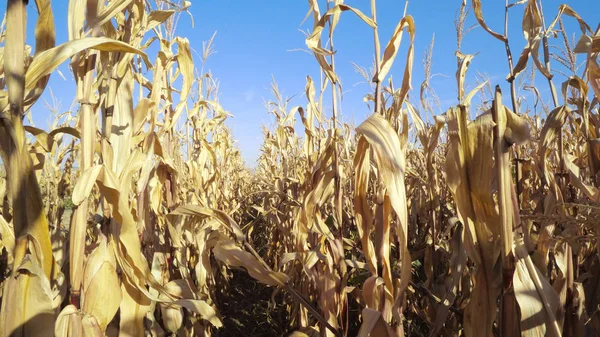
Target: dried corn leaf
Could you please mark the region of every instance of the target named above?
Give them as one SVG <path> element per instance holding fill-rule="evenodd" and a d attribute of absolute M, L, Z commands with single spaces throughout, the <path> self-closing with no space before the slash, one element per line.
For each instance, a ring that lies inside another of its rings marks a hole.
<path fill-rule="evenodd" d="M 405 28 L 406 28 L 410 36 L 410 43 L 408 51 L 407 60 L 404 77 L 403 78 L 403 88 L 407 87 L 400 91 L 405 94 L 400 96 L 405 96 L 409 89 L 414 51 L 415 25 L 414 20 L 411 15 L 402 18 L 396 27 L 392 36 L 385 49 L 380 68 L 373 80 L 375 82 L 382 82 L 385 78 L 390 70 L 399 49 L 402 38 L 402 34 Z M 404 83 L 408 81 L 408 85 L 404 85 Z"/>
<path fill-rule="evenodd" d="M 29 90 L 33 89 L 36 84 L 39 80 L 53 71 L 62 63 L 80 52 L 91 49 L 108 52 L 125 52 L 139 54 L 149 68 L 151 64 L 146 55 L 146 54 L 128 44 L 113 39 L 102 37 L 91 37 L 83 39 L 71 41 L 47 50 L 40 53 L 35 56 L 28 69 L 25 78 L 25 88 Z"/>
<path fill-rule="evenodd" d="M 540 271 L 534 265 L 521 239 L 515 249 L 517 260 L 515 272 L 513 279 L 516 298 L 520 308 L 521 316 L 521 326 L 522 336 L 561 336 L 560 330 L 555 315 L 559 307 L 558 295 Z"/>
<path fill-rule="evenodd" d="M 373 114 L 356 129 L 369 143 L 376 154 L 377 165 L 386 190 L 391 206 L 398 218 L 398 223 L 395 231 L 398 237 L 401 266 L 400 284 L 393 294 L 395 300 L 394 307 L 398 315 L 404 306 L 405 292 L 410 282 L 412 261 L 408 249 L 408 216 L 405 183 L 405 171 L 406 167 L 405 148 L 401 143 L 400 138 L 388 121 L 378 114 Z M 384 238 L 380 245 L 388 245 Z M 387 223 L 387 216 L 382 220 Z M 387 284 L 388 289 L 394 285 Z M 408 132 L 405 126 L 404 132 Z"/>
<path fill-rule="evenodd" d="M 93 28 L 101 26 L 108 22 L 130 5 L 133 0 L 118 0 L 109 2 L 107 8 L 106 6 L 99 15 L 95 17 L 90 21 L 85 24 L 89 27 Z"/>
<path fill-rule="evenodd" d="M 85 15 L 87 0 L 70 0 L 68 6 L 68 19 L 67 23 L 68 27 L 68 36 L 70 41 L 78 39 L 82 37 L 82 31 L 86 16 Z"/>
<path fill-rule="evenodd" d="M 9 255 L 9 260 L 12 260 L 12 255 L 15 245 L 15 240 L 14 231 L 11 225 L 6 220 L 3 216 L 0 216 L 0 234 L 1 244 L 6 250 Z M 8 262 L 12 264 L 12 261 Z"/>
<path fill-rule="evenodd" d="M 187 99 L 194 81 L 194 65 L 191 53 L 190 44 L 188 39 L 184 38 L 177 38 L 173 41 L 178 44 L 178 48 L 177 61 L 179 68 L 183 77 L 183 83 L 180 95 L 180 99 L 182 102 Z"/>
<path fill-rule="evenodd" d="M 457 84 L 458 90 L 458 98 L 459 102 L 464 102 L 464 89 L 465 85 L 464 85 L 466 77 L 466 73 L 471 61 L 475 56 L 470 54 L 465 55 L 461 53 L 457 52 L 456 54 L 459 61 L 459 67 L 456 73 Z"/>
<path fill-rule="evenodd" d="M 197 205 L 183 205 L 172 211 L 170 214 L 175 215 L 179 215 L 196 216 L 202 218 L 206 218 L 213 217 L 221 223 L 236 236 L 236 240 L 240 242 L 245 242 L 245 236 L 235 221 L 225 213 L 221 211 L 217 210 L 213 210 L 208 208 Z"/>
<path fill-rule="evenodd" d="M 507 41 L 507 37 L 495 32 L 491 29 L 489 28 L 485 22 L 483 17 L 481 1 L 479 0 L 472 0 L 472 7 L 474 11 L 474 13 L 478 22 L 481 26 L 483 28 L 494 37 L 499 40 L 503 42 Z"/>
<path fill-rule="evenodd" d="M 384 320 L 380 312 L 368 308 L 364 308 L 362 312 L 362 318 L 363 322 L 357 336 L 362 337 L 366 337 L 370 336 L 375 337 L 397 337 L 396 333 L 392 329 Z"/>
<path fill-rule="evenodd" d="M 405 171 L 405 156 L 401 149 L 400 140 L 397 134 L 387 120 L 384 119 L 381 115 L 373 114 L 360 125 L 356 129 L 369 143 L 375 151 L 379 169 L 390 197 L 392 207 L 396 213 L 399 219 L 399 235 L 403 235 L 406 240 L 407 226 L 406 192 L 404 179 Z"/>
<path fill-rule="evenodd" d="M 448 185 L 456 201 L 457 212 L 466 229 L 465 236 L 465 247 L 469 256 L 475 263 L 477 268 L 472 278 L 475 285 L 472 291 L 470 301 L 465 311 L 465 332 L 467 336 L 492 336 L 492 327 L 496 314 L 497 307 L 495 301 L 500 292 L 499 286 L 492 284 L 493 280 L 501 276 L 493 269 L 500 252 L 498 241 L 500 227 L 491 224 L 497 224 L 497 214 L 493 211 L 494 203 L 491 197 L 491 183 L 493 179 L 492 160 L 492 122 L 489 114 L 484 122 L 482 117 L 467 126 L 466 112 L 462 106 L 448 111 L 449 134 L 451 143 L 446 162 L 446 169 Z"/>
<path fill-rule="evenodd" d="M 34 337 L 41 336 L 53 336 L 54 329 L 55 315 L 52 305 L 52 300 L 53 296 L 50 283 L 43 270 L 32 255 L 26 255 L 19 266 L 16 266 L 12 276 L 5 280 L 2 299 L 2 313 L 0 313 L 0 335 L 5 336 L 30 336 Z"/>
<path fill-rule="evenodd" d="M 322 32 L 329 19 L 333 16 L 338 15 L 342 12 L 346 11 L 350 11 L 354 13 L 364 22 L 373 28 L 376 28 L 376 23 L 370 18 L 365 15 L 360 11 L 354 8 L 344 4 L 339 4 L 330 9 L 316 22 L 311 35 L 306 40 L 306 44 L 311 51 L 313 51 L 314 55 L 322 69 L 332 83 L 337 84 L 338 82 L 338 78 L 332 67 L 325 58 L 325 56 L 331 55 L 331 51 L 328 50 L 321 47 L 321 38 Z"/>
<path fill-rule="evenodd" d="M 152 10 L 147 17 L 146 30 L 149 31 L 162 24 L 170 18 L 175 12 L 174 10 Z"/>
<path fill-rule="evenodd" d="M 597 62 L 595 58 L 590 58 L 588 62 L 588 69 L 589 81 L 592 88 L 596 97 L 595 98 L 600 100 L 600 67 Z"/>
<path fill-rule="evenodd" d="M 563 13 L 576 19 L 580 27 L 581 33 L 585 35 L 588 32 L 592 32 L 591 28 L 569 5 L 565 4 L 560 4 L 558 12 L 555 18 L 549 26 L 548 25 L 547 31 L 552 31 L 558 22 L 558 20 L 562 17 Z"/>
<path fill-rule="evenodd" d="M 255 257 L 239 248 L 232 240 L 225 240 L 220 242 L 213 248 L 213 252 L 216 258 L 231 266 L 241 266 L 245 268 L 252 277 L 264 284 L 271 286 L 284 286 L 288 280 L 288 276 L 280 272 L 275 272 L 271 270 L 266 266 L 260 263 Z"/>
<path fill-rule="evenodd" d="M 60 313 L 56 321 L 56 325 L 54 329 L 54 336 L 59 337 L 77 337 L 82 336 L 101 337 L 103 334 L 95 318 L 77 310 L 75 306 L 71 305 L 67 305 Z"/>
<path fill-rule="evenodd" d="M 54 47 L 56 38 L 55 33 L 54 19 L 51 5 L 49 0 L 36 0 L 36 6 L 39 14 L 35 29 L 36 45 L 36 54 Z M 49 79 L 49 74 L 41 79 L 36 85 L 36 89 L 29 93 L 28 97 L 26 99 L 25 105 L 29 106 L 39 98 L 47 84 Z"/>
<path fill-rule="evenodd" d="M 149 311 L 151 304 L 150 299 L 135 285 L 130 283 L 129 278 L 123 278 L 121 285 L 122 299 L 120 305 L 120 321 L 119 336 L 134 337 L 143 337 L 145 329 L 144 326 L 144 318 Z"/>
<path fill-rule="evenodd" d="M 93 316 L 97 321 L 101 331 L 105 331 L 108 325 L 117 312 L 121 301 L 120 281 L 116 269 L 116 263 L 113 252 L 107 244 L 105 237 L 101 237 L 98 245 L 88 258 L 86 262 L 83 281 L 83 311 Z"/>
<path fill-rule="evenodd" d="M 377 270 L 377 265 L 374 246 L 370 238 L 371 229 L 373 225 L 373 213 L 369 204 L 367 196 L 368 192 L 368 185 L 371 168 L 370 159 L 369 144 L 367 140 L 361 137 L 358 143 L 354 159 L 354 169 L 356 173 L 355 178 L 354 201 L 354 211 L 357 223 L 357 229 L 361 240 L 363 253 L 368 264 L 369 270 L 374 276 Z"/>
<path fill-rule="evenodd" d="M 457 296 L 458 287 L 467 266 L 467 257 L 466 252 L 463 246 L 464 236 L 463 225 L 458 223 L 452 238 L 452 255 L 450 259 L 451 267 L 451 283 L 441 304 L 438 308 L 435 318 L 435 324 L 429 335 L 431 337 L 437 336 L 438 332 L 442 328 L 446 321 L 448 316 L 450 307 L 452 306 Z"/>

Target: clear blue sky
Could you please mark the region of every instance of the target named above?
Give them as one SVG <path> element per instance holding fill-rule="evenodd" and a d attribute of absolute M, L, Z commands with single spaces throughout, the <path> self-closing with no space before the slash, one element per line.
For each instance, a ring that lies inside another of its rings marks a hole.
<path fill-rule="evenodd" d="M 270 85 L 273 76 L 285 96 L 297 95 L 289 106 L 306 104 L 303 94 L 307 74 L 318 82 L 318 66 L 313 55 L 291 49 L 306 49 L 303 32 L 312 28 L 312 16 L 301 24 L 308 10 L 308 2 L 299 0 L 195 0 L 190 9 L 196 22 L 193 29 L 188 16 L 182 15 L 178 28 L 178 35 L 189 39 L 193 48 L 200 52 L 204 42 L 216 31 L 215 48 L 217 53 L 210 57 L 206 66 L 220 82 L 220 101 L 223 107 L 235 116 L 226 122 L 231 127 L 248 166 L 253 167 L 257 158 L 262 138 L 261 125 L 272 125 L 272 116 L 266 114 L 263 102 L 271 98 Z M 456 60 L 454 53 L 456 49 L 455 16 L 460 6 L 460 0 L 410 0 L 407 13 L 414 17 L 416 25 L 415 59 L 412 86 L 412 97 L 417 98 L 423 75 L 422 56 L 435 32 L 435 44 L 433 58 L 433 73 L 441 73 L 448 77 L 436 77 L 430 82 L 440 98 L 442 111 L 456 103 Z M 370 113 L 362 99 L 370 88 L 354 69 L 351 62 L 367 67 L 371 66 L 373 58 L 373 31 L 350 12 L 345 12 L 335 32 L 336 65 L 344 90 L 342 109 L 344 120 L 358 124 Z M 461 50 L 465 53 L 479 53 L 473 62 L 468 79 L 469 87 L 473 87 L 476 70 L 489 74 L 494 85 L 501 84 L 504 92 L 509 93 L 504 78 L 508 72 L 503 43 L 493 38 L 478 26 L 466 36 Z M 383 49 L 402 16 L 405 0 L 379 0 L 377 5 L 380 36 Z M 545 0 L 544 7 L 547 24 L 554 18 L 560 3 L 568 3 L 595 29 L 599 21 L 600 0 L 577 0 L 563 1 Z M 60 68 L 67 80 L 53 73 L 49 86 L 60 101 L 62 112 L 70 107 L 75 91 L 67 65 L 63 64 Z M 521 30 L 523 6 L 512 7 L 509 33 L 515 63 L 525 43 Z M 484 17 L 491 28 L 502 34 L 504 2 L 487 0 L 483 2 Z M 67 1 L 52 1 L 57 28 L 57 44 L 67 41 Z M 36 125 L 47 129 L 50 118 L 42 100 L 51 101 L 48 88 L 32 111 Z M 409 35 L 405 35 L 395 64 L 391 71 L 396 87 L 400 87 Z M 28 36 L 32 45 L 36 6 L 32 0 L 29 5 Z M 370 15 L 370 1 L 347 0 L 346 3 Z M 580 34 L 578 27 L 571 18 L 565 18 L 570 37 L 575 32 L 577 39 Z M 545 83 L 538 81 L 541 92 L 547 92 Z M 471 12 L 467 23 L 472 24 L 476 22 Z M 321 13 L 325 12 L 325 1 L 321 1 Z M 556 85 L 565 79 L 558 77 Z M 551 44 L 561 44 L 558 39 Z"/>

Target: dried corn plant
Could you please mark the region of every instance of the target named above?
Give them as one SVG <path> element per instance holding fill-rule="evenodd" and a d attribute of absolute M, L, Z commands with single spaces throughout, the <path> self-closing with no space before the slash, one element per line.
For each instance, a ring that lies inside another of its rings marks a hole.
<path fill-rule="evenodd" d="M 418 25 L 406 9 L 382 51 L 375 0 L 370 1 L 370 14 L 339 1 L 308 1 L 312 27 L 305 41 L 321 73 L 318 80 L 306 76 L 303 101 L 293 107 L 274 81 L 266 109 L 274 118 L 273 126 L 265 126 L 257 169 L 249 171 L 225 122 L 230 115 L 220 103 L 218 81 L 203 65 L 213 52 L 213 39 L 205 43 L 197 61 L 189 41 L 177 33 L 179 20 L 192 3 L 142 0 L 68 1 L 68 41 L 56 46 L 55 16 L 48 0 L 36 0 L 33 7 L 23 0 L 9 0 L 0 33 L 0 151 L 2 156 L 0 238 L 1 336 L 163 336 L 282 335 L 303 336 L 592 336 L 600 333 L 599 295 L 598 219 L 600 206 L 600 66 L 600 29 L 593 30 L 571 7 L 562 4 L 547 25 L 540 0 L 506 2 L 503 34 L 485 22 L 486 7 L 478 0 L 469 2 L 478 25 L 506 46 L 510 99 L 505 99 L 498 85 L 480 75 L 476 86 L 468 91 L 467 73 L 477 59 L 463 39 L 469 30 L 467 0 L 461 2 L 457 21 L 457 103 L 436 116 L 431 102 L 439 103 L 431 82 L 433 38 L 424 60 L 424 77 L 417 106 L 411 98 L 415 41 Z M 334 37 L 339 21 L 348 15 L 355 15 L 373 32 L 375 61 L 371 73 L 361 69 L 372 89 L 364 95 L 372 114 L 357 126 L 345 123 L 340 109 L 342 85 L 335 56 Z M 76 104 L 66 112 L 49 105 L 55 119 L 46 131 L 23 118 L 38 101 L 58 66 L 70 61 Z M 508 29 L 509 11 L 523 5 L 522 32 L 527 44 L 513 65 Z M 34 46 L 26 44 L 26 10 L 38 10 Z M 534 82 L 538 71 L 548 83 L 550 97 L 543 97 Z M 577 40 L 569 41 L 564 21 L 573 19 L 579 28 Z M 243 302 L 253 306 L 241 321 L 231 306 Z M 537 106 L 549 99 L 547 113 L 539 115 Z M 392 70 L 402 75 L 399 87 L 391 79 Z M 559 39 L 563 49 L 550 49 L 551 39 Z M 482 91 L 483 102 L 474 108 L 473 99 Z M 251 300 L 264 293 L 266 306 Z M 408 54 L 397 55 L 403 42 Z"/>
<path fill-rule="evenodd" d="M 7 163 L 2 242 L 10 263 L 3 287 L 1 325 L 3 335 L 144 335 L 145 330 L 158 335 L 166 332 L 208 335 L 222 324 L 215 302 L 215 283 L 226 280 L 221 268 L 225 265 L 256 266 L 256 275 L 280 281 L 283 277 L 261 266 L 256 258 L 241 248 L 245 238 L 232 217 L 238 215 L 243 191 L 238 183 L 248 180 L 249 175 L 224 123 L 227 114 L 216 99 L 216 86 L 210 75 L 196 73 L 188 39 L 175 36 L 174 18 L 184 13 L 190 2 L 154 8 L 143 1 L 122 1 L 102 2 L 70 1 L 69 6 L 69 42 L 54 47 L 54 20 L 49 1 L 36 1 L 38 12 L 35 54 L 24 44 L 25 2 L 12 0 L 8 4 L 2 74 L 4 89 L 2 97 L 3 125 L 3 161 Z M 55 67 L 69 59 L 77 87 L 75 115 L 53 125 L 50 131 L 23 125 L 22 115 L 40 96 Z M 65 200 L 72 192 L 73 218 L 64 220 Z M 153 65 L 145 52 L 154 44 L 160 45 Z M 34 136 L 28 142 L 25 131 Z"/>

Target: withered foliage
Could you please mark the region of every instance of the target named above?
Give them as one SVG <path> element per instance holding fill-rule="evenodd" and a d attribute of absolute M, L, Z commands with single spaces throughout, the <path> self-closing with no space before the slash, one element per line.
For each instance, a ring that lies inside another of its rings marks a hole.
<path fill-rule="evenodd" d="M 431 82 L 433 38 L 424 61 L 426 75 L 420 91 L 420 106 L 411 100 L 415 37 L 419 25 L 406 10 L 383 49 L 379 37 L 375 0 L 371 0 L 370 15 L 339 0 L 328 1 L 326 8 L 316 0 L 308 0 L 312 27 L 305 42 L 322 73 L 319 82 L 307 77 L 303 105 L 290 107 L 274 82 L 267 110 L 276 119 L 273 128 L 266 128 L 256 170 L 247 170 L 225 121 L 229 114 L 219 103 L 217 81 L 194 62 L 193 46 L 176 29 L 181 15 L 187 15 L 191 2 L 128 0 L 93 1 L 69 0 L 67 13 L 53 13 L 49 0 L 8 0 L 0 34 L 0 149 L 5 174 L 0 180 L 1 211 L 0 224 L 0 336 L 218 336 L 224 329 L 224 298 L 231 298 L 232 270 L 239 269 L 279 299 L 287 336 L 596 336 L 600 331 L 600 260 L 598 240 L 600 208 L 600 66 L 600 29 L 594 30 L 569 6 L 561 5 L 547 26 L 539 0 L 506 3 L 504 32 L 486 24 L 482 2 L 474 0 L 469 4 L 480 27 L 506 46 L 510 92 L 504 99 L 500 87 L 481 78 L 475 88 L 468 90 L 465 77 L 476 54 L 466 53 L 462 39 L 473 27 L 464 26 L 471 10 L 463 0 L 457 21 L 457 103 L 436 116 L 431 102 L 440 105 Z M 363 100 L 375 111 L 356 127 L 343 122 L 339 107 L 342 89 L 335 61 L 334 30 L 345 15 L 356 15 L 375 36 L 373 71 L 359 70 L 373 85 Z M 69 62 L 76 88 L 74 108 L 56 117 L 49 131 L 28 124 L 24 117 L 39 100 L 51 76 L 63 62 Z M 522 32 L 527 44 L 513 65 L 507 29 L 510 9 L 523 5 Z M 552 104 L 542 119 L 523 98 L 522 91 L 531 91 L 536 101 L 545 101 L 539 92 L 549 92 Z M 35 46 L 27 45 L 25 30 L 28 9 L 37 11 Z M 54 21 L 67 19 L 69 41 L 56 46 Z M 569 43 L 563 21 L 574 19 L 580 30 L 576 44 Z M 565 50 L 550 54 L 549 41 L 558 38 L 559 27 Z M 402 80 L 397 89 L 388 74 L 401 61 Z M 548 83 L 548 91 L 535 88 L 533 76 L 538 71 Z M 213 51 L 212 39 L 204 45 L 199 62 L 205 62 Z M 472 101 L 482 89 L 493 97 L 477 106 Z M 550 69 L 553 61 L 570 69 L 570 75 Z M 409 44 L 405 55 L 399 54 L 401 43 Z M 567 78 L 560 84 L 555 73 Z M 579 67 L 577 57 L 586 59 Z"/>

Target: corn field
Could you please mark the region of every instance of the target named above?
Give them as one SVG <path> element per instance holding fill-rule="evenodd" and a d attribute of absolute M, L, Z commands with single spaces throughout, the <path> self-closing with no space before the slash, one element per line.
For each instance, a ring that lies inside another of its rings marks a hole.
<path fill-rule="evenodd" d="M 505 28 L 489 26 L 480 0 L 457 1 L 456 102 L 434 114 L 435 93 L 431 85 L 431 48 L 424 59 L 425 82 L 413 83 L 415 40 L 419 25 L 411 16 L 408 4 L 389 41 L 380 41 L 375 0 L 358 9 L 337 0 L 307 0 L 312 29 L 303 41 L 315 59 L 320 78 L 307 77 L 302 105 L 290 107 L 274 81 L 265 113 L 274 117 L 275 123 L 265 128 L 256 170 L 248 170 L 226 121 L 230 114 L 220 103 L 218 81 L 202 66 L 213 50 L 211 38 L 196 55 L 188 39 L 177 34 L 178 17 L 189 14 L 190 1 L 106 0 L 69 0 L 67 13 L 53 13 L 50 0 L 8 0 L 0 31 L 0 148 L 3 171 L 0 180 L 0 335 L 5 336 L 410 336 L 598 336 L 600 332 L 600 76 L 600 24 L 594 29 L 567 4 L 551 9 L 554 17 L 544 18 L 540 0 L 506 1 Z M 342 88 L 335 62 L 334 31 L 345 16 L 358 16 L 364 29 L 373 31 L 374 67 L 361 71 L 372 90 L 363 94 L 370 116 L 355 126 L 342 121 L 340 107 Z M 490 42 L 505 45 L 507 63 L 498 65 L 506 75 L 510 93 L 484 77 L 473 89 L 466 85 L 467 72 L 476 55 L 460 42 L 470 29 L 485 30 Z M 78 102 L 68 112 L 48 111 L 55 119 L 48 131 L 34 126 L 26 117 L 62 64 L 67 62 L 77 91 L 68 94 Z M 526 38 L 524 50 L 510 51 L 508 20 L 522 21 L 522 35 L 510 36 L 511 40 Z M 67 20 L 68 42 L 56 45 L 56 20 Z M 29 12 L 37 10 L 34 41 L 27 41 L 26 24 Z M 578 40 L 570 42 L 563 21 L 574 21 Z M 523 18 L 508 17 L 513 6 L 525 8 Z M 393 66 L 403 77 L 394 84 L 389 73 Z M 464 24 L 472 16 L 478 27 Z M 538 75 L 544 88 L 532 84 Z M 548 46 L 560 43 L 560 53 Z M 568 70 L 559 75 L 552 67 Z"/>

